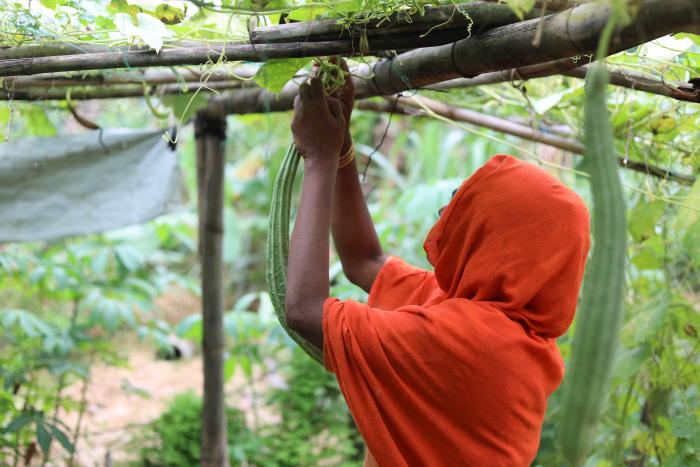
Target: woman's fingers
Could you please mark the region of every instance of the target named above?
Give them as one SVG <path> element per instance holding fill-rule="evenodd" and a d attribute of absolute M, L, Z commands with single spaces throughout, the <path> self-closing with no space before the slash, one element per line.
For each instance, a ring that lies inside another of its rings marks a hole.
<path fill-rule="evenodd" d="M 300 85 L 299 91 L 299 95 L 301 99 L 302 102 L 308 102 L 310 99 L 311 92 L 310 85 L 307 83 L 309 82 L 305 82 Z"/>
<path fill-rule="evenodd" d="M 324 100 L 324 96 L 323 85 L 321 78 L 317 77 L 313 77 L 310 81 L 311 93 L 311 98 L 316 101 L 320 102 Z"/>

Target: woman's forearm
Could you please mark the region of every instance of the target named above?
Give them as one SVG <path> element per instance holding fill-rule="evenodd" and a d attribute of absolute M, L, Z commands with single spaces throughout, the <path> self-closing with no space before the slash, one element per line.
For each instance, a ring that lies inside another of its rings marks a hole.
<path fill-rule="evenodd" d="M 347 166 L 339 169 L 334 191 L 332 213 L 332 231 L 334 243 L 341 260 L 345 273 L 351 281 L 365 290 L 369 291 L 376 275 L 386 259 L 382 249 L 366 204 L 360 183 L 356 165 L 354 161 Z"/>
<path fill-rule="evenodd" d="M 323 338 L 320 324 L 322 320 L 323 304 L 329 293 L 329 279 L 328 275 L 329 259 L 329 233 L 332 200 L 337 164 L 329 159 L 306 159 L 304 165 L 304 179 L 302 187 L 301 199 L 290 243 L 287 275 L 286 316 L 289 326 L 318 348 L 322 348 Z"/>

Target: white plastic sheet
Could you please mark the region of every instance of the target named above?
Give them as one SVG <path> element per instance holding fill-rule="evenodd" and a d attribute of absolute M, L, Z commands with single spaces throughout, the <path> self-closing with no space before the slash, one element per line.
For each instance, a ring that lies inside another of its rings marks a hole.
<path fill-rule="evenodd" d="M 98 131 L 77 135 L 53 137 L 28 137 L 0 144 L 0 242 L 48 240 L 74 235 L 83 235 L 141 223 L 171 211 L 182 203 L 182 179 L 175 152 L 163 138 L 164 131 L 116 129 L 102 131 L 101 139 Z"/>

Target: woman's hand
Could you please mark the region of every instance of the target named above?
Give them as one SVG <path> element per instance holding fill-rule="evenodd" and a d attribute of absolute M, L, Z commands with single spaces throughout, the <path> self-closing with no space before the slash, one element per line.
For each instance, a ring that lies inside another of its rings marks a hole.
<path fill-rule="evenodd" d="M 291 126 L 295 144 L 306 162 L 315 161 L 322 161 L 337 166 L 339 154 L 345 138 L 346 124 L 341 103 L 337 98 L 324 96 L 321 78 L 313 77 L 310 81 L 301 85 L 299 94 L 294 101 L 294 115 Z"/>

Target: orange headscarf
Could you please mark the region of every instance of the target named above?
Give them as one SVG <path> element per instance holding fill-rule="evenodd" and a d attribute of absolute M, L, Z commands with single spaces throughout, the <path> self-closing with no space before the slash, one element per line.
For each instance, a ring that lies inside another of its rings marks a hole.
<path fill-rule="evenodd" d="M 565 369 L 554 339 L 565 332 L 573 319 L 589 245 L 589 217 L 584 202 L 561 182 L 534 166 L 505 155 L 497 155 L 463 183 L 427 237 L 424 246 L 434 272 L 418 269 L 392 256 L 375 278 L 367 304 L 329 298 L 324 305 L 324 365 L 335 375 L 367 446 L 380 466 L 527 466 L 536 456 L 548 396 L 560 385 Z"/>

